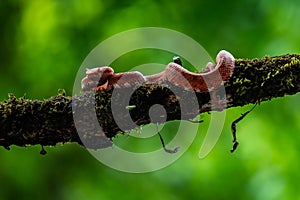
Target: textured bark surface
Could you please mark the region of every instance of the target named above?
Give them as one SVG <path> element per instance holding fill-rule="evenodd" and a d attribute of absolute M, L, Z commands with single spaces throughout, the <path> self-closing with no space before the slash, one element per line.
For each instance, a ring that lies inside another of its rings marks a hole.
<path fill-rule="evenodd" d="M 111 145 L 109 138 L 113 137 L 118 133 L 133 129 L 140 125 L 144 125 L 153 122 L 163 122 L 166 118 L 167 121 L 179 119 L 191 119 L 201 113 L 213 110 L 220 109 L 220 106 L 212 106 L 209 93 L 199 93 L 195 94 L 189 91 L 184 91 L 175 86 L 166 83 L 161 85 L 144 85 L 138 88 L 130 88 L 115 90 L 114 93 L 105 91 L 96 93 L 88 92 L 77 96 L 69 97 L 62 94 L 57 95 L 45 100 L 31 100 L 24 97 L 17 98 L 12 94 L 9 95 L 9 99 L 0 103 L 0 145 L 9 148 L 10 145 L 15 145 L 22 146 L 38 144 L 45 146 L 68 142 L 76 142 L 80 144 L 84 143 L 88 148 L 103 148 Z M 238 58 L 235 62 L 235 70 L 230 80 L 225 83 L 226 96 L 221 95 L 223 90 L 216 91 L 221 100 L 220 102 L 223 108 L 242 106 L 252 103 L 258 103 L 287 95 L 291 95 L 300 91 L 300 55 L 296 54 L 288 54 L 280 56 L 248 60 Z M 158 110 L 156 116 L 150 120 L 149 114 L 149 108 L 155 104 L 159 104 L 164 106 L 167 116 L 162 115 Z M 130 93 L 133 93 L 130 100 L 131 107 L 126 107 L 126 98 L 122 98 Z M 111 110 L 112 106 L 117 108 L 118 112 L 113 115 Z M 132 120 L 133 123 L 127 123 Z"/>

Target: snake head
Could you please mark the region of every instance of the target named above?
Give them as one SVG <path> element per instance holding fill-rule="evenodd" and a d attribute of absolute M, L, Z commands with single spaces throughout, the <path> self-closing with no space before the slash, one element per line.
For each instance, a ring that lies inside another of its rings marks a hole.
<path fill-rule="evenodd" d="M 100 86 L 106 84 L 110 76 L 111 76 L 114 74 L 114 70 L 112 68 L 105 66 L 107 67 L 99 67 L 90 69 L 86 69 L 86 76 L 82 79 L 81 84 L 82 91 L 87 91 L 92 90 L 98 86 Z"/>
<path fill-rule="evenodd" d="M 225 50 L 221 50 L 217 55 L 216 58 L 217 66 L 220 65 L 224 64 L 223 63 L 228 66 L 232 66 L 232 68 L 234 68 L 235 60 L 235 59 L 232 54 Z"/>

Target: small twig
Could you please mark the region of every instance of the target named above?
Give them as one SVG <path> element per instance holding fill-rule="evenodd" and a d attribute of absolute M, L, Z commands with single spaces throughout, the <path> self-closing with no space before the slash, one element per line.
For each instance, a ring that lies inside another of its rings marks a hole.
<path fill-rule="evenodd" d="M 174 56 L 173 58 L 173 62 L 181 66 L 183 66 L 182 63 L 181 58 L 178 56 Z"/>
<path fill-rule="evenodd" d="M 45 150 L 43 145 L 40 146 L 42 146 L 42 150 L 40 152 L 41 155 L 46 155 L 47 153 L 47 151 Z"/>
<path fill-rule="evenodd" d="M 187 121 L 191 122 L 192 123 L 201 123 L 205 121 L 203 120 L 192 120 L 188 119 Z"/>
<path fill-rule="evenodd" d="M 161 141 L 162 145 L 164 149 L 167 153 L 176 153 L 179 149 L 181 147 L 178 146 L 176 147 L 172 150 L 165 147 L 165 144 L 163 139 L 158 129 L 158 125 L 156 123 L 157 129 L 157 131 Z"/>
<path fill-rule="evenodd" d="M 236 126 L 238 122 L 239 122 L 247 115 L 255 108 L 257 104 L 255 104 L 250 110 L 242 114 L 241 115 L 239 118 L 232 122 L 231 127 L 233 138 L 233 148 L 229 151 L 232 153 L 236 150 L 239 144 L 237 141 L 236 130 Z"/>

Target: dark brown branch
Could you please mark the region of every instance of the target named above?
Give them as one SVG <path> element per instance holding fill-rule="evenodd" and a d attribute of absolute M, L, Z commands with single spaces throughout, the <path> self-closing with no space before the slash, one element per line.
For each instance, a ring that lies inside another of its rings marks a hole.
<path fill-rule="evenodd" d="M 106 138 L 112 138 L 118 133 L 135 128 L 136 126 L 143 125 L 153 122 L 163 122 L 166 118 L 167 121 L 179 119 L 192 119 L 200 113 L 218 109 L 218 106 L 214 107 L 210 101 L 210 95 L 207 93 L 197 93 L 196 96 L 192 93 L 188 91 L 183 91 L 175 86 L 169 85 L 144 85 L 136 90 L 131 88 L 115 91 L 114 96 L 115 104 L 111 101 L 112 92 L 99 92 L 95 94 L 91 92 L 72 97 L 68 97 L 61 95 L 54 96 L 44 101 L 26 99 L 25 97 L 17 98 L 10 93 L 9 99 L 0 103 L 0 145 L 8 148 L 11 144 L 21 146 L 39 144 L 44 146 L 49 145 L 54 145 L 58 143 L 73 142 L 82 143 L 77 133 L 79 133 L 84 144 L 90 148 L 103 148 L 111 145 L 110 141 Z M 291 95 L 300 91 L 300 55 L 294 54 L 287 54 L 287 55 L 250 60 L 238 59 L 235 62 L 235 70 L 233 76 L 225 85 L 226 93 L 226 98 L 221 94 L 221 90 L 217 92 L 222 100 L 221 101 L 222 106 L 227 108 L 241 106 L 252 103 L 257 103 L 286 95 Z M 167 116 L 162 115 L 158 110 L 153 112 L 155 117 L 151 116 L 151 121 L 148 113 L 150 107 L 155 104 L 159 104 L 164 106 Z M 123 97 L 134 91 L 129 102 L 133 106 L 126 109 L 122 104 L 126 105 L 126 101 Z M 111 110 L 112 105 L 116 107 L 122 105 L 113 117 Z M 92 120 L 95 116 L 94 110 L 96 110 L 98 122 Z M 135 123 L 127 123 L 130 119 Z M 75 128 L 74 118 L 76 122 Z"/>

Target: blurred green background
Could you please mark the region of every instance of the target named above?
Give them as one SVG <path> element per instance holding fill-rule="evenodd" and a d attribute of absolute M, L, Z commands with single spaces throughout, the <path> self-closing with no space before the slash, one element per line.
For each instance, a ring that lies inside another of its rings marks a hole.
<path fill-rule="evenodd" d="M 275 0 L 271 1 L 247 0 L 220 1 L 216 0 L 204 1 L 189 0 L 176 2 L 167 0 L 153 1 L 109 1 L 89 0 L 85 1 L 73 0 L 26 0 L 0 0 L 0 22 L 1 26 L 0 37 L 0 100 L 6 99 L 8 93 L 13 93 L 17 96 L 27 95 L 30 99 L 44 99 L 56 94 L 58 88 L 64 88 L 70 96 L 77 71 L 87 54 L 100 42 L 116 33 L 137 27 L 154 26 L 168 28 L 182 32 L 196 40 L 214 57 L 220 49 L 227 49 L 237 58 L 250 58 L 289 53 L 299 53 L 300 13 L 300 2 L 291 0 L 283 1 Z M 76 144 L 69 144 L 46 147 L 48 153 L 45 157 L 39 154 L 41 148 L 37 146 L 22 148 L 13 146 L 11 150 L 0 149 L 0 199 L 159 199 L 254 199 L 258 200 L 281 199 L 300 199 L 300 151 L 299 94 L 263 103 L 238 125 L 238 134 L 240 145 L 235 154 L 230 154 L 231 140 L 230 123 L 251 107 L 228 109 L 226 121 L 221 137 L 213 151 L 203 160 L 198 159 L 198 152 L 209 120 L 206 120 L 195 141 L 185 154 L 173 164 L 156 172 L 141 174 L 128 174 L 111 169 L 100 163 L 83 148 Z M 155 61 L 150 54 L 136 59 Z M 204 120 L 210 116 L 204 115 Z"/>

